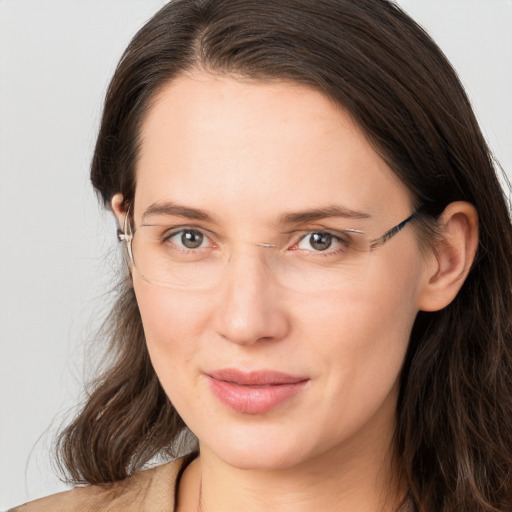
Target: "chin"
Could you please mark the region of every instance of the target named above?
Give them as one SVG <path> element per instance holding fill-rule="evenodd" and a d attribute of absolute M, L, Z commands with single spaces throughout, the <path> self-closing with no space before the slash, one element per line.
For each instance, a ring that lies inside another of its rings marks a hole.
<path fill-rule="evenodd" d="M 299 439 L 296 430 L 291 433 L 289 429 L 280 432 L 273 429 L 267 430 L 260 428 L 244 429 L 238 432 L 234 429 L 226 429 L 220 439 L 205 439 L 205 443 L 200 442 L 200 449 L 213 453 L 215 457 L 232 467 L 245 470 L 277 470 L 288 469 L 299 464 L 309 457 L 309 451 L 314 452 L 314 446 L 307 447 L 304 439 Z"/>
<path fill-rule="evenodd" d="M 243 449 L 235 451 L 231 450 L 226 453 L 219 453 L 217 456 L 222 459 L 224 463 L 232 467 L 242 470 L 264 471 L 281 470 L 288 469 L 295 466 L 300 462 L 300 458 L 295 454 L 287 452 L 279 452 L 266 449 L 261 449 L 248 451 Z"/>

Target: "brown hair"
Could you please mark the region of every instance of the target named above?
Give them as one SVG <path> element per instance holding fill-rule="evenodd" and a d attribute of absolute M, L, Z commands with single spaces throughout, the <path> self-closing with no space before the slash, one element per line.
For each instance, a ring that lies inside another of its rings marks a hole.
<path fill-rule="evenodd" d="M 512 311 L 512 230 L 507 203 L 495 172 L 492 159 L 467 98 L 454 70 L 431 38 L 397 6 L 385 0 L 174 0 L 162 8 L 136 35 L 122 57 L 109 88 L 91 169 L 91 180 L 107 206 L 114 193 L 122 192 L 126 206 L 133 200 L 140 128 L 153 97 L 164 85 L 188 69 L 199 68 L 215 73 L 232 73 L 260 80 L 289 80 L 318 89 L 348 110 L 376 149 L 413 194 L 421 213 L 419 227 L 435 226 L 435 220 L 450 202 L 460 200 L 471 202 L 479 212 L 480 238 L 476 261 L 457 298 L 441 312 L 418 314 L 401 378 L 395 445 L 401 469 L 419 510 L 432 512 L 465 511 L 500 511 L 512 509 L 512 440 L 509 423 L 512 413 L 511 315 Z M 78 418 L 65 430 L 59 440 L 60 460 L 74 482 L 100 483 L 123 479 L 156 455 L 173 456 L 186 427 L 163 392 L 148 358 L 139 311 L 128 279 L 124 280 L 106 332 L 111 341 L 113 362 L 99 379 Z"/>

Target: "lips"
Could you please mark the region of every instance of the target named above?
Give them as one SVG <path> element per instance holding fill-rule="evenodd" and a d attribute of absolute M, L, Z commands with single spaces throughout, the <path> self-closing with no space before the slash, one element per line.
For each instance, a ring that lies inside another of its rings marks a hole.
<path fill-rule="evenodd" d="M 309 379 L 280 372 L 268 370 L 245 372 L 234 369 L 223 369 L 207 373 L 210 388 L 213 393 L 223 404 L 240 413 L 253 414 L 262 414 L 271 410 L 294 397 L 304 389 Z"/>

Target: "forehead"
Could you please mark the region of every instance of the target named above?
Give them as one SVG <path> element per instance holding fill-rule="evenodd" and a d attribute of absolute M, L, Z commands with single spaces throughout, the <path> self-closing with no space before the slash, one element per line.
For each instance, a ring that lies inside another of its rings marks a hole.
<path fill-rule="evenodd" d="M 141 145 L 136 174 L 136 209 L 140 211 L 159 201 L 174 201 L 193 207 L 210 210 L 220 217 L 225 215 L 242 219 L 270 219 L 285 212 L 336 205 L 355 210 L 364 210 L 373 215 L 384 215 L 397 208 L 406 212 L 409 206 L 408 193 L 381 157 L 377 154 L 349 115 L 325 96 L 311 88 L 287 82 L 255 82 L 231 76 L 218 76 L 196 72 L 176 79 L 162 89 L 156 97 L 144 121 L 141 132 Z"/>

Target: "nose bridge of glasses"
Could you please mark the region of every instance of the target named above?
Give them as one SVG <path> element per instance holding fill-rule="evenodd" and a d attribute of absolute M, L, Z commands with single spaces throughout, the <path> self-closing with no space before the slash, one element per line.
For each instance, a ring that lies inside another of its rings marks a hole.
<path fill-rule="evenodd" d="M 266 242 L 257 242 L 253 245 L 265 248 L 275 248 L 276 246 L 277 245 Z"/>
<path fill-rule="evenodd" d="M 243 239 L 229 244 L 227 261 L 228 265 L 232 265 L 238 261 L 247 259 L 254 262 L 258 261 L 261 259 L 268 264 L 275 258 L 280 248 L 277 244 L 268 242 L 263 242 L 244 240 Z"/>
<path fill-rule="evenodd" d="M 228 289 L 245 290 L 246 294 L 266 295 L 264 289 L 268 290 L 270 283 L 274 283 L 281 282 L 277 275 L 279 265 L 274 262 L 277 245 L 265 242 L 239 241 L 230 245 L 229 249 L 226 252 L 226 258 L 224 259 L 223 269 L 219 268 L 216 277 L 212 275 L 211 278 L 216 280 L 217 285 L 221 284 Z"/>

